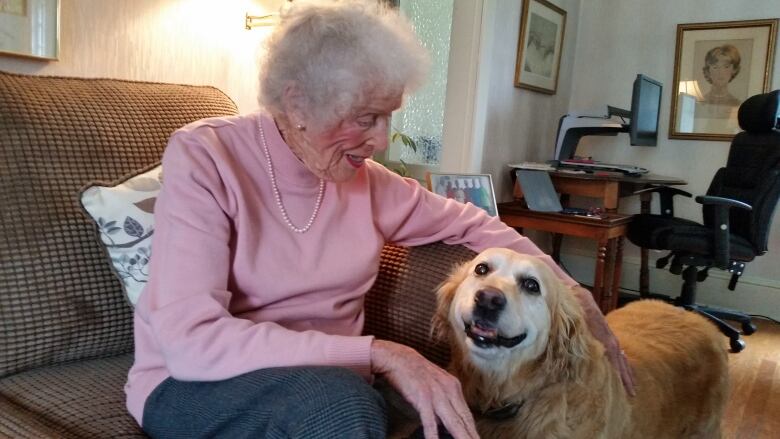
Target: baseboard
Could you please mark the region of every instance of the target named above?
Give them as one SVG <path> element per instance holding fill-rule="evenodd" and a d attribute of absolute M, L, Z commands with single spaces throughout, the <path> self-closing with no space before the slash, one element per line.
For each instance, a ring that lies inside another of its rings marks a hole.
<path fill-rule="evenodd" d="M 764 315 L 780 321 L 780 283 L 774 280 L 743 275 L 740 279 L 735 292 L 727 289 L 730 278 L 730 273 L 713 269 L 706 280 L 700 283 L 697 290 L 697 303 L 740 310 L 746 313 Z M 595 259 L 591 252 L 587 252 L 583 249 L 571 248 L 560 256 L 564 266 L 576 280 L 586 284 L 592 284 Z M 676 297 L 679 293 L 682 282 L 681 277 L 670 273 L 667 269 L 656 269 L 651 260 L 650 271 L 650 292 Z M 624 257 L 623 262 L 621 289 L 638 292 L 640 261 L 639 257 Z"/>

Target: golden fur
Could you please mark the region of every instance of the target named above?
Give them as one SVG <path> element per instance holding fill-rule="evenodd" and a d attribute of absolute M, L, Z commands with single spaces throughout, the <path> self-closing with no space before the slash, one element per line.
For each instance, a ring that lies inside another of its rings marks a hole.
<path fill-rule="evenodd" d="M 452 348 L 451 371 L 461 380 L 465 398 L 476 414 L 480 435 L 484 438 L 720 438 L 720 422 L 728 391 L 728 365 L 724 339 L 713 325 L 702 317 L 658 301 L 638 301 L 611 313 L 606 318 L 626 353 L 635 375 L 637 396 L 628 397 L 617 372 L 604 354 L 604 348 L 589 332 L 580 306 L 571 289 L 562 284 L 547 265 L 535 258 L 503 249 L 488 249 L 456 270 L 439 288 L 434 333 L 447 339 Z M 465 335 L 464 325 L 472 315 L 477 291 L 486 288 L 498 288 L 506 297 L 506 304 L 497 323 L 498 333 L 510 337 L 524 331 L 528 335 L 518 346 L 481 348 Z M 501 421 L 480 417 L 479 413 L 511 403 L 522 403 L 517 416 Z M 539 293 L 530 292 L 518 280 L 529 278 L 538 280 Z M 483 276 L 474 272 L 478 263 L 487 263 L 491 271 Z"/>

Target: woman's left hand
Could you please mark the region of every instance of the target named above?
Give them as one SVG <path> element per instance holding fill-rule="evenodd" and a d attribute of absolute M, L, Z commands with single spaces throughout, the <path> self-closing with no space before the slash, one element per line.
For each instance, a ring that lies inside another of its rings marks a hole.
<path fill-rule="evenodd" d="M 624 351 L 620 348 L 619 343 L 614 334 L 608 326 L 603 314 L 596 304 L 591 293 L 579 285 L 574 287 L 574 291 L 585 313 L 585 317 L 589 328 L 594 337 L 602 343 L 606 350 L 606 354 L 613 365 L 619 373 L 625 389 L 630 396 L 636 396 L 635 383 L 633 371 L 627 360 Z"/>

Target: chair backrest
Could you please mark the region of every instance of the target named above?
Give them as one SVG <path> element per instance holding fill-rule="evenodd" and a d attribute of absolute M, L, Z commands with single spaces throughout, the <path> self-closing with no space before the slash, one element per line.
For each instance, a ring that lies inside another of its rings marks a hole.
<path fill-rule="evenodd" d="M 82 359 L 114 355 L 132 350 L 132 312 L 123 296 L 122 290 L 96 240 L 94 227 L 81 211 L 78 200 L 79 189 L 87 183 L 98 180 L 111 181 L 158 161 L 170 135 L 175 129 L 201 118 L 236 113 L 236 107 L 228 97 L 215 88 L 101 79 L 85 79 L 20 75 L 0 72 L 0 232 L 0 377 L 38 366 Z"/>
<path fill-rule="evenodd" d="M 738 115 L 740 125 L 743 131 L 736 135 L 732 142 L 726 166 L 717 172 L 707 192 L 708 195 L 717 196 L 739 200 L 752 206 L 752 211 L 735 208 L 731 208 L 729 217 L 731 232 L 749 240 L 757 254 L 765 253 L 768 247 L 769 232 L 774 212 L 780 196 L 780 133 L 778 125 L 780 106 L 780 89 L 775 91 L 750 97 L 740 106 Z M 704 220 L 709 226 L 712 221 L 712 207 L 704 207 Z"/>

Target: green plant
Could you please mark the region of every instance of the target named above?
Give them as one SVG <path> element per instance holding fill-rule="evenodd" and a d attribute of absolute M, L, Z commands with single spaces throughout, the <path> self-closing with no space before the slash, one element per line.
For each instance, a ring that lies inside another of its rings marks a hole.
<path fill-rule="evenodd" d="M 417 144 L 411 137 L 394 128 L 390 139 L 392 144 L 399 141 L 406 147 L 411 148 L 416 154 L 417 150 Z M 379 162 L 396 173 L 404 177 L 409 177 L 410 175 L 407 165 L 402 159 L 399 159 L 400 163 L 396 166 L 393 166 L 386 162 Z"/>

